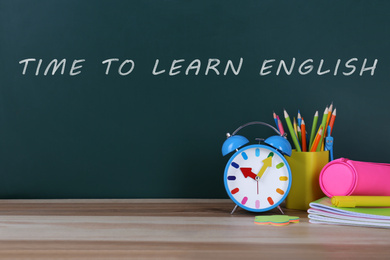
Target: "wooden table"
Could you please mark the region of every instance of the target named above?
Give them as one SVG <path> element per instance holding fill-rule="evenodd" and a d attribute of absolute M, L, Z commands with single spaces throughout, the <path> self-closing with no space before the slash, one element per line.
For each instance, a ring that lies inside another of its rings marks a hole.
<path fill-rule="evenodd" d="M 285 214 L 300 216 L 300 223 L 282 227 L 254 225 L 254 217 L 262 214 L 247 212 L 239 208 L 232 216 L 230 213 L 234 205 L 230 200 L 166 199 L 107 200 L 82 200 L 0 200 L 0 259 L 214 259 L 327 259 L 390 259 L 390 230 L 386 229 L 309 224 L 306 211 L 285 210 Z M 265 214 L 279 214 L 278 209 Z"/>

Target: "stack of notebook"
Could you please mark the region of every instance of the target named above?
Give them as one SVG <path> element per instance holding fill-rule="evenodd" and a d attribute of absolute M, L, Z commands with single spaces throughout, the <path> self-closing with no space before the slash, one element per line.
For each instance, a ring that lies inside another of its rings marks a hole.
<path fill-rule="evenodd" d="M 385 228 L 390 228 L 390 207 L 339 207 L 333 206 L 330 198 L 325 197 L 308 204 L 311 206 L 308 210 L 309 215 L 308 215 L 310 223 L 319 224 L 343 225 L 358 226 L 372 227 Z"/>

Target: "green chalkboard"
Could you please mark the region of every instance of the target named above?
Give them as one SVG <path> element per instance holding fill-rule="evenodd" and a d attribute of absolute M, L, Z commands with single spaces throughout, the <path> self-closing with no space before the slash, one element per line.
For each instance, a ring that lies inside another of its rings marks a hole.
<path fill-rule="evenodd" d="M 337 109 L 337 117 L 333 131 L 335 156 L 365 161 L 390 162 L 389 114 L 390 80 L 389 1 L 282 1 L 146 0 L 140 1 L 0 0 L 0 198 L 227 198 L 223 185 L 223 171 L 228 158 L 222 156 L 221 149 L 226 133 L 249 121 L 261 121 L 273 124 L 273 110 L 281 116 L 284 108 L 294 117 L 299 109 L 310 127 L 315 110 L 321 112 L 332 102 Z M 273 134 L 272 130 L 261 126 L 253 126 L 240 132 L 252 141 L 256 138 L 265 138 Z"/>

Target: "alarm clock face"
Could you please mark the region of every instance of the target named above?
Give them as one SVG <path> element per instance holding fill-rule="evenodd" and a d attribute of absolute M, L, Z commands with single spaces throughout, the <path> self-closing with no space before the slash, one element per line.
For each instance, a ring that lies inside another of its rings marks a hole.
<path fill-rule="evenodd" d="M 233 155 L 226 166 L 224 176 L 225 187 L 228 194 L 233 201 L 240 207 L 250 211 L 259 212 L 266 211 L 276 207 L 286 198 L 291 186 L 291 170 L 285 158 L 276 150 L 268 146 L 267 145 L 252 145 L 242 148 Z"/>

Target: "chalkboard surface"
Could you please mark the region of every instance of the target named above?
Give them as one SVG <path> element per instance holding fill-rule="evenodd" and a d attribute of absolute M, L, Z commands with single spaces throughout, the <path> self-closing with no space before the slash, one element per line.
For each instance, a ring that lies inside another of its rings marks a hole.
<path fill-rule="evenodd" d="M 0 0 L 0 198 L 227 198 L 223 185 L 223 171 L 228 158 L 222 156 L 221 149 L 226 133 L 249 121 L 261 121 L 273 124 L 273 110 L 281 116 L 285 108 L 292 118 L 300 110 L 309 127 L 316 110 L 321 114 L 332 101 L 338 111 L 333 133 L 335 157 L 345 157 L 356 160 L 390 163 L 390 119 L 388 115 L 390 108 L 390 33 L 390 1 L 282 1 L 146 0 L 140 1 Z M 254 142 L 256 137 L 265 138 L 273 134 L 272 130 L 262 126 L 251 126 L 240 132 Z"/>

